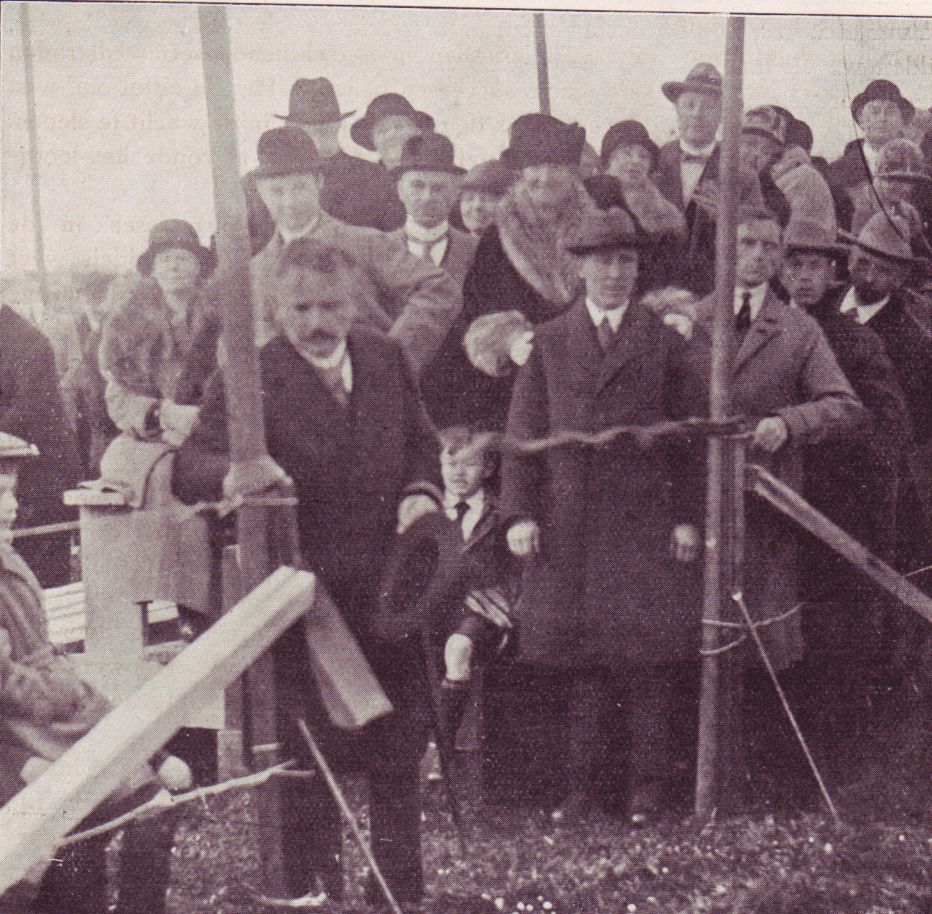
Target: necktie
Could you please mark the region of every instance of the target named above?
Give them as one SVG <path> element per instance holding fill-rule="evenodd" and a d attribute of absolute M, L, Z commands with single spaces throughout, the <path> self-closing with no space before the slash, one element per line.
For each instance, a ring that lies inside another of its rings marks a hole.
<path fill-rule="evenodd" d="M 751 322 L 751 308 L 750 306 L 751 296 L 750 292 L 745 291 L 742 296 L 742 303 L 735 318 L 735 331 L 738 336 L 743 338 L 750 326 Z"/>
<path fill-rule="evenodd" d="M 315 365 L 315 370 L 324 382 L 332 396 L 337 400 L 341 407 L 346 408 L 349 402 L 349 396 L 344 385 L 343 376 L 343 359 L 337 365 L 331 368 L 323 368 Z"/>
<path fill-rule="evenodd" d="M 432 241 L 426 241 L 408 236 L 409 250 L 412 243 L 415 247 L 415 251 L 420 248 L 420 256 L 425 259 L 433 261 L 432 252 L 437 246 L 447 239 L 447 235 L 444 235 Z"/>
<path fill-rule="evenodd" d="M 465 532 L 463 528 L 463 521 L 469 510 L 469 504 L 463 499 L 456 503 L 454 509 L 457 523 L 461 533 L 465 538 Z"/>
<path fill-rule="evenodd" d="M 600 346 L 604 354 L 607 353 L 614 343 L 616 336 L 615 332 L 612 328 L 609 320 L 606 316 L 597 326 L 597 335 Z"/>
<path fill-rule="evenodd" d="M 704 166 L 708 161 L 707 156 L 689 154 L 683 154 L 681 160 L 684 164 L 700 164 Z"/>

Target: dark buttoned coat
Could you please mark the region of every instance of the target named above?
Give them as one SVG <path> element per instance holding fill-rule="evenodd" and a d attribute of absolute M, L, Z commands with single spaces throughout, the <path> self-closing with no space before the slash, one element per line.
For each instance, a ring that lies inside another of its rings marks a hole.
<path fill-rule="evenodd" d="M 684 599 L 679 585 L 685 571 L 668 553 L 673 525 L 680 520 L 678 463 L 667 444 L 641 450 L 628 437 L 598 448 L 560 447 L 532 456 L 504 455 L 501 511 L 505 524 L 524 519 L 534 519 L 541 529 L 541 554 L 528 562 L 515 614 L 520 627 L 519 648 L 521 659 L 536 665 L 577 668 L 667 664 L 690 653 L 696 646 L 699 627 L 699 606 Z M 604 356 L 584 301 L 565 314 L 537 328 L 532 355 L 517 377 L 507 425 L 508 434 L 519 439 L 537 439 L 567 430 L 595 432 L 620 424 L 648 425 L 677 415 L 682 401 L 684 340 L 638 302 L 625 313 L 614 344 Z"/>

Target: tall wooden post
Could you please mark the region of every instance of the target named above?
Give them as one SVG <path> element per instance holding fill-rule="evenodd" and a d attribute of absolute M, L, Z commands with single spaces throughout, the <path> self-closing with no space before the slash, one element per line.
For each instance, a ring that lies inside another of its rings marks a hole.
<path fill-rule="evenodd" d="M 541 12 L 533 13 L 536 56 L 539 103 L 539 112 L 547 114 L 551 114 L 549 79 L 548 57 L 547 52 L 544 14 Z"/>
<path fill-rule="evenodd" d="M 732 755 L 737 724 L 735 696 L 730 693 L 735 685 L 732 654 L 713 655 L 709 653 L 735 637 L 714 623 L 722 618 L 726 600 L 730 600 L 734 564 L 731 514 L 733 510 L 735 480 L 732 443 L 711 436 L 708 446 L 708 463 L 703 618 L 711 623 L 703 626 L 703 649 L 695 807 L 697 815 L 707 819 L 720 804 L 723 775 L 735 767 L 723 764 L 725 755 Z M 719 173 L 721 187 L 716 240 L 716 301 L 712 348 L 709 413 L 711 420 L 724 420 L 731 409 L 730 383 L 732 362 L 737 209 L 740 203 L 738 173 L 743 70 L 744 17 L 729 17 L 727 22 L 726 55 L 723 91 L 723 135 Z"/>
<path fill-rule="evenodd" d="M 28 143 L 31 178 L 31 192 L 35 258 L 42 310 L 47 309 L 49 301 L 48 278 L 44 250 L 44 242 L 39 179 L 39 160 L 34 75 L 29 3 L 23 1 L 19 7 L 24 65 Z"/>
<path fill-rule="evenodd" d="M 245 203 L 241 186 L 228 21 L 224 5 L 198 5 L 198 9 L 217 223 L 217 246 L 220 276 L 224 286 L 223 339 L 226 355 L 224 372 L 231 466 L 239 466 L 267 458 L 264 418 L 250 281 L 250 254 Z M 257 747 L 249 746 L 253 767 L 264 767 L 278 760 L 274 669 L 270 653 L 261 656 L 249 674 L 251 738 Z M 245 504 L 237 513 L 241 587 L 249 593 L 269 575 L 268 508 Z M 279 793 L 274 781 L 257 794 L 266 890 L 280 895 L 285 894 Z"/>

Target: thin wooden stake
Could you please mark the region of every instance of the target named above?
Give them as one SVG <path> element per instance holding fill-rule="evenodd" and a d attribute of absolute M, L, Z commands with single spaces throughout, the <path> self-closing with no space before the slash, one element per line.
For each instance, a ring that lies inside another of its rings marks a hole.
<path fill-rule="evenodd" d="M 539 112 L 546 114 L 551 114 L 549 73 L 544 14 L 540 12 L 533 13 L 536 56 L 539 103 Z"/>

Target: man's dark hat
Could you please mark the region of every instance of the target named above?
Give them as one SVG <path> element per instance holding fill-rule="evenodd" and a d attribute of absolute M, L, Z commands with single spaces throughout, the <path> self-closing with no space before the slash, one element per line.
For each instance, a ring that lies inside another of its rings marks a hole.
<path fill-rule="evenodd" d="M 0 460 L 9 460 L 27 458 L 39 456 L 40 453 L 36 445 L 28 442 L 14 435 L 4 432 L 0 432 Z"/>
<path fill-rule="evenodd" d="M 190 223 L 179 219 L 169 219 L 156 224 L 150 231 L 148 247 L 137 260 L 137 271 L 144 276 L 150 276 L 155 257 L 163 251 L 171 249 L 181 249 L 189 251 L 200 260 L 202 277 L 210 274 L 216 266 L 217 261 L 215 253 L 200 244 L 196 231 Z"/>
<path fill-rule="evenodd" d="M 898 105 L 905 121 L 909 122 L 912 118 L 915 110 L 913 104 L 903 97 L 897 85 L 889 80 L 879 79 L 869 83 L 865 89 L 854 98 L 851 105 L 851 111 L 855 121 L 859 122 L 861 110 L 869 101 L 880 100 L 893 101 Z"/>
<path fill-rule="evenodd" d="M 617 123 L 611 126 L 603 138 L 600 156 L 603 167 L 607 167 L 614 151 L 621 146 L 639 146 L 648 151 L 655 167 L 659 153 L 659 148 L 650 137 L 646 128 L 642 123 L 632 120 Z"/>
<path fill-rule="evenodd" d="M 812 131 L 808 123 L 797 118 L 786 108 L 779 106 L 770 106 L 776 111 L 785 117 L 788 123 L 785 142 L 786 147 L 799 147 L 809 154 L 812 150 L 814 139 Z"/>
<path fill-rule="evenodd" d="M 502 164 L 517 170 L 536 165 L 550 165 L 579 166 L 586 139 L 585 129 L 577 123 L 568 124 L 552 116 L 540 113 L 521 115 L 511 125 L 509 131 L 509 144 L 500 157 Z"/>
<path fill-rule="evenodd" d="M 720 97 L 722 93 L 722 77 L 717 68 L 711 63 L 702 62 L 695 65 L 684 81 L 672 81 L 663 84 L 661 88 L 664 95 L 669 101 L 675 103 L 684 92 L 697 92 L 702 94 Z"/>
<path fill-rule="evenodd" d="M 639 230 L 631 215 L 625 210 L 614 207 L 605 211 L 597 210 L 586 213 L 578 229 L 564 245 L 566 251 L 577 256 L 585 256 L 599 251 L 614 250 L 624 248 L 642 249 L 648 245 L 648 239 L 645 233 Z"/>
<path fill-rule="evenodd" d="M 303 131 L 298 128 L 286 126 L 265 131 L 260 137 L 257 149 L 259 167 L 256 172 L 257 178 L 270 177 L 277 177 L 294 174 L 300 174 L 319 171 L 321 164 L 321 160 L 313 140 Z"/>
<path fill-rule="evenodd" d="M 338 122 L 352 115 L 354 111 L 341 113 L 332 83 L 325 76 L 312 79 L 298 79 L 292 86 L 289 99 L 289 110 L 287 115 L 274 115 L 278 119 L 297 124 L 316 125 Z"/>
<path fill-rule="evenodd" d="M 766 137 L 774 141 L 782 147 L 786 144 L 792 117 L 786 110 L 772 106 L 764 105 L 750 110 L 745 113 L 742 122 L 742 133 L 754 134 Z"/>
<path fill-rule="evenodd" d="M 432 116 L 424 112 L 416 110 L 405 97 L 397 93 L 388 93 L 377 96 L 369 105 L 364 116 L 353 124 L 351 130 L 351 137 L 356 144 L 371 151 L 376 151 L 372 135 L 373 128 L 378 121 L 388 116 L 399 115 L 407 117 L 423 132 L 431 132 L 434 127 L 434 120 Z"/>
<path fill-rule="evenodd" d="M 372 630 L 376 637 L 394 642 L 415 634 L 427 626 L 434 627 L 437 622 L 436 613 L 452 594 L 465 599 L 466 591 L 458 595 L 457 588 L 465 588 L 463 571 L 465 567 L 462 537 L 456 523 L 439 510 L 420 517 L 397 539 L 381 583 L 377 608 L 372 623 Z"/>
<path fill-rule="evenodd" d="M 834 259 L 847 255 L 849 249 L 836 241 L 836 232 L 830 230 L 820 222 L 808 219 L 792 219 L 784 232 L 783 241 L 784 250 L 787 255 L 795 251 L 801 252 L 821 254 Z"/>
<path fill-rule="evenodd" d="M 396 179 L 408 171 L 417 171 L 440 172 L 458 175 L 465 174 L 466 170 L 456 165 L 453 143 L 445 136 L 431 132 L 409 138 L 406 142 L 398 165 L 391 171 Z"/>
<path fill-rule="evenodd" d="M 498 197 L 503 196 L 515 181 L 517 177 L 515 171 L 498 160 L 492 160 L 475 165 L 466 175 L 462 185 L 462 191 L 475 191 L 487 193 Z"/>

